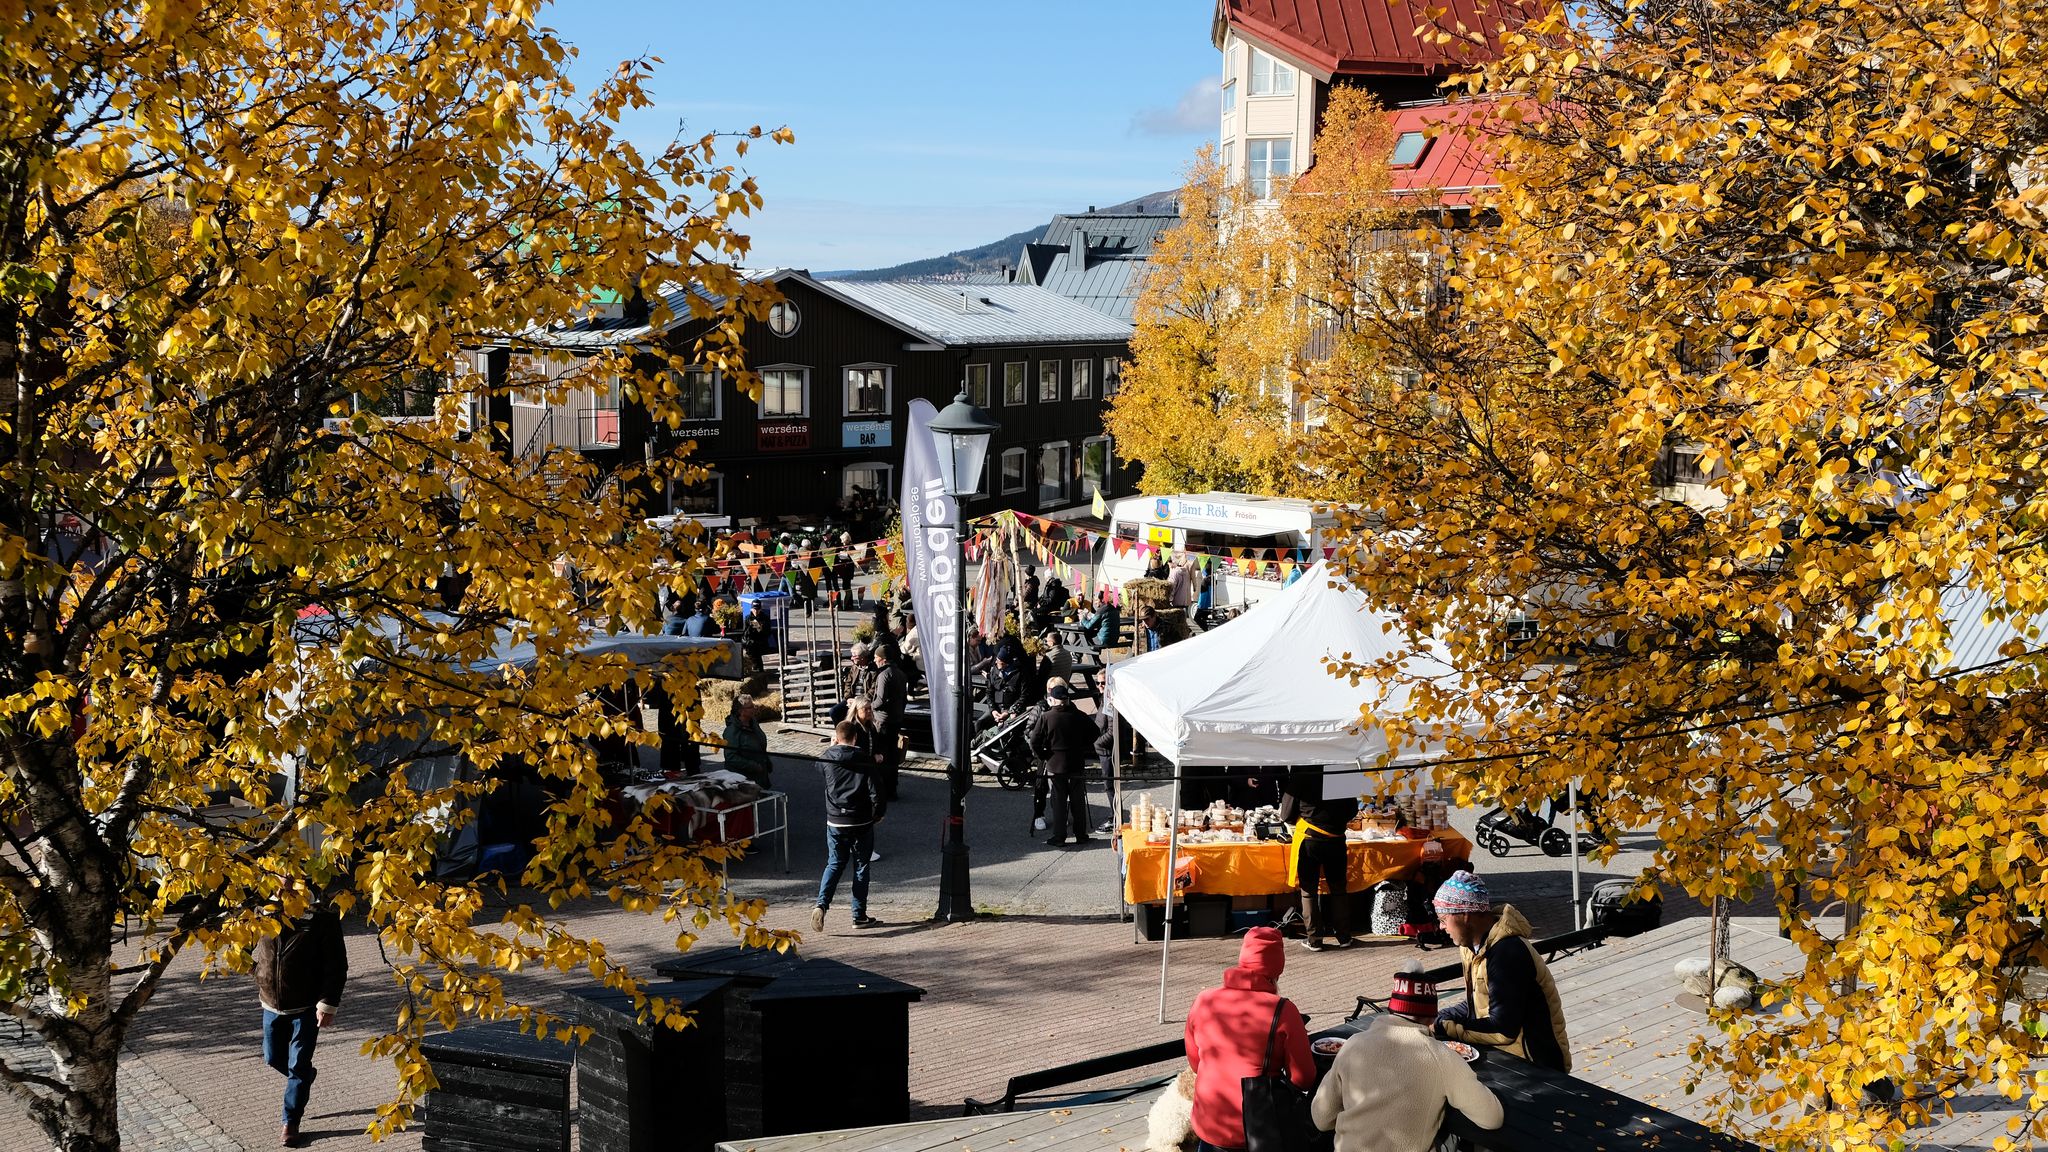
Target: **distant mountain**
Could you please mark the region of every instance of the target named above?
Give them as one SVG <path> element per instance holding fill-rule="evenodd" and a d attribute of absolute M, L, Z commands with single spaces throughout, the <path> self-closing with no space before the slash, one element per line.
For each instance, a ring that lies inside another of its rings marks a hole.
<path fill-rule="evenodd" d="M 979 246 L 879 269 L 820 272 L 820 278 L 865 281 L 916 279 L 939 279 L 962 280 L 996 273 L 1006 266 L 1014 265 L 1023 246 L 1041 239 L 1048 225 L 1040 225 Z M 1179 191 L 1169 190 L 1145 195 L 1119 204 L 1103 207 L 1089 206 L 1089 212 L 1163 214 L 1171 211 Z"/>

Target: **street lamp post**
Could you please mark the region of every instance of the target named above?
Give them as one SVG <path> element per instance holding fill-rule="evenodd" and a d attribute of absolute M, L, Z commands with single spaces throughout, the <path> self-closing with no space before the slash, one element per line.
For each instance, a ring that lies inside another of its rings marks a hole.
<path fill-rule="evenodd" d="M 964 828 L 964 803 L 972 782 L 968 758 L 972 725 L 971 700 L 972 688 L 966 641 L 970 624 L 966 574 L 967 519 L 963 501 L 977 490 L 991 439 L 1000 426 L 974 404 L 964 390 L 927 425 L 933 438 L 942 487 L 955 503 L 956 532 L 961 554 L 956 569 L 956 659 L 953 680 L 957 721 L 949 781 L 949 806 L 942 841 L 939 905 L 934 920 L 960 923 L 974 918 L 968 850 Z"/>

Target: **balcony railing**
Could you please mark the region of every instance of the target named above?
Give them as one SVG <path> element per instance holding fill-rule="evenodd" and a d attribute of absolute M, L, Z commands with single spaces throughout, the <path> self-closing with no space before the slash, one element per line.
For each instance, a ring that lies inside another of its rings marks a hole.
<path fill-rule="evenodd" d="M 587 408 L 578 411 L 578 446 L 585 449 L 602 448 L 617 448 L 620 444 L 620 410 L 616 408 Z"/>

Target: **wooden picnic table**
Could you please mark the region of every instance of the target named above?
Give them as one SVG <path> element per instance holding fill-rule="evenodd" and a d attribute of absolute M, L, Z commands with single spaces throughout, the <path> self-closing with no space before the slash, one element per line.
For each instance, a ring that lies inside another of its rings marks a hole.
<path fill-rule="evenodd" d="M 1759 1152 L 1754 1144 L 1713 1130 L 1702 1124 L 1577 1078 L 1495 1050 L 1483 1049 L 1473 1068 L 1476 1075 L 1501 1100 L 1505 1123 L 1497 1130 L 1480 1129 L 1454 1110 L 1447 1112 L 1444 1130 L 1490 1152 L 1553 1152 L 1559 1148 L 1587 1152 Z M 1371 1016 L 1314 1032 L 1311 1038 L 1348 1036 L 1371 1023 Z M 1317 1053 L 1319 1075 L 1328 1069 L 1331 1058 Z"/>

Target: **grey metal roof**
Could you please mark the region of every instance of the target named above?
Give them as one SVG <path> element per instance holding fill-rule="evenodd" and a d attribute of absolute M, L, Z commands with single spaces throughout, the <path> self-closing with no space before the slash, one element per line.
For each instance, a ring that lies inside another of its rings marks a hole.
<path fill-rule="evenodd" d="M 724 299 L 693 284 L 673 287 L 661 297 L 671 315 L 668 322 L 658 328 L 649 322 L 596 313 L 573 324 L 546 329 L 532 329 L 519 335 L 514 342 L 520 345 L 572 349 L 595 349 L 647 342 L 692 319 L 690 298 L 694 296 L 714 308 L 723 307 Z M 744 270 L 744 277 L 756 281 L 777 281 L 795 273 L 787 268 Z"/>
<path fill-rule="evenodd" d="M 1115 259 L 1089 264 L 1084 270 L 1074 271 L 1067 260 L 1061 259 L 1041 283 L 1042 287 L 1119 320 L 1129 322 L 1133 319 L 1136 300 L 1149 264 L 1143 260 Z"/>
<path fill-rule="evenodd" d="M 1104 259 L 1119 255 L 1143 259 L 1148 257 L 1160 234 L 1180 220 L 1176 214 L 1063 214 L 1054 217 L 1038 243 L 1066 248 L 1077 229 L 1087 235 L 1091 261 L 1096 258 L 1098 251 Z"/>
<path fill-rule="evenodd" d="M 1040 241 L 1024 246 L 1016 276 L 1017 282 L 1038 285 L 1117 319 L 1131 321 L 1147 261 L 1159 237 L 1180 218 L 1174 214 L 1090 214 L 1055 215 Z M 1076 261 L 1073 249 L 1078 238 L 1085 251 L 1082 259 Z"/>
<path fill-rule="evenodd" d="M 931 342 L 951 346 L 1063 343 L 1114 343 L 1129 340 L 1131 325 L 1043 288 L 1022 284 L 958 285 L 903 281 L 887 282 L 820 281 L 820 286 L 873 314 L 927 337 Z"/>

